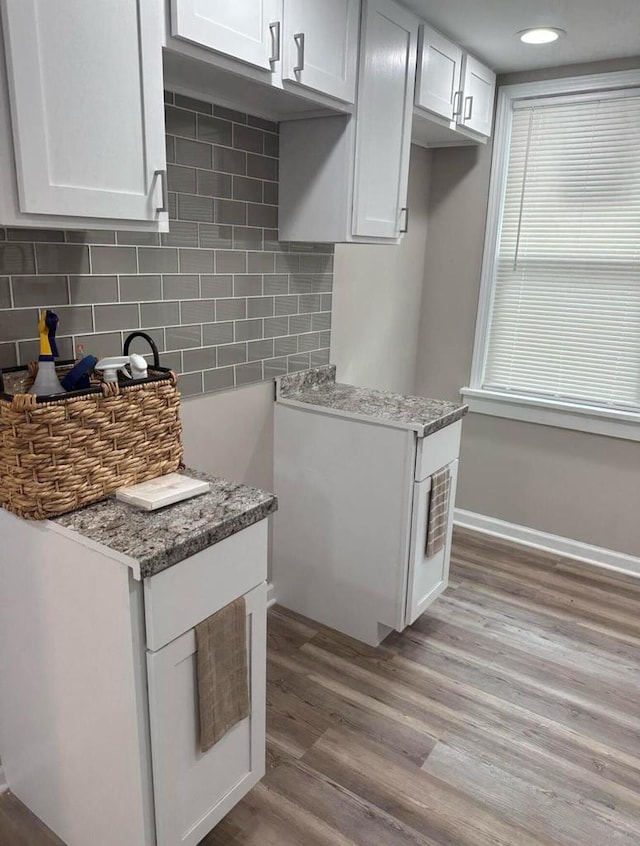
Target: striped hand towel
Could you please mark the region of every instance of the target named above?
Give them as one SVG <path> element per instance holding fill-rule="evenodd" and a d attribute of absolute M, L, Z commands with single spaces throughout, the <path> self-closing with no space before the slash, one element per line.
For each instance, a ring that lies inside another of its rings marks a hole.
<path fill-rule="evenodd" d="M 449 468 L 445 467 L 434 473 L 431 477 L 431 487 L 427 525 L 426 547 L 425 552 L 426 557 L 431 557 L 440 551 L 444 546 L 447 534 L 450 487 L 450 473 Z"/>

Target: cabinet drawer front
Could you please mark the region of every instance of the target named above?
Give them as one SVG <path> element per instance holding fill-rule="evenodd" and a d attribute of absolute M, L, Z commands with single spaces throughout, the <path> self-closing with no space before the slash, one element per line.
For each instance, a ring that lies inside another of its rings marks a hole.
<path fill-rule="evenodd" d="M 419 439 L 418 443 L 415 480 L 421 481 L 429 477 L 435 472 L 459 457 L 462 421 L 458 421 L 424 438 Z"/>
<path fill-rule="evenodd" d="M 239 596 L 243 595 L 267 578 L 267 554 L 268 520 L 263 520 L 144 581 L 146 637 L 148 650 L 158 650 Z"/>
<path fill-rule="evenodd" d="M 250 716 L 233 727 L 221 740 L 205 753 L 200 752 L 198 742 L 198 713 L 195 633 L 192 629 L 157 652 L 147 652 L 150 723 L 157 837 L 157 846 L 196 846 L 264 774 L 265 762 L 266 638 L 266 585 L 262 584 L 245 595 L 247 619 L 247 642 L 251 707 Z"/>

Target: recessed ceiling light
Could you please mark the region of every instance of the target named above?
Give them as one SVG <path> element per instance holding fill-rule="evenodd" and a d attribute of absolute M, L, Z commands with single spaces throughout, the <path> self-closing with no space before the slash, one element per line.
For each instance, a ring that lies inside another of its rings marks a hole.
<path fill-rule="evenodd" d="M 566 35 L 565 31 L 561 29 L 553 27 L 539 27 L 523 30 L 517 34 L 521 41 L 528 44 L 546 44 L 557 40 L 561 37 Z"/>

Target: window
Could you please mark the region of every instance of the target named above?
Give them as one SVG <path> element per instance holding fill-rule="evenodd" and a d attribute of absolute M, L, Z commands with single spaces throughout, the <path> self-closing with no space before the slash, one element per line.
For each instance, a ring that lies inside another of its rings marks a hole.
<path fill-rule="evenodd" d="M 496 135 L 482 290 L 471 388 L 463 391 L 474 411 L 588 429 L 640 440 L 640 147 L 640 73 L 619 74 L 501 88 Z M 605 418 L 624 424 L 622 429 L 603 426 Z M 583 418 L 596 419 L 595 428 Z"/>

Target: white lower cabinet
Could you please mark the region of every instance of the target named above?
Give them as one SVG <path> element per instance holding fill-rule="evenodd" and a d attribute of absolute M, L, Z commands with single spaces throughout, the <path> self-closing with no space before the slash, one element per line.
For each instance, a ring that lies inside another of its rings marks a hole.
<path fill-rule="evenodd" d="M 265 769 L 266 617 L 266 586 L 262 583 L 245 596 L 247 616 L 247 642 L 249 661 L 251 715 L 234 727 L 213 747 L 205 753 L 199 752 L 195 631 L 191 629 L 158 651 L 147 653 L 151 738 L 157 842 L 158 846 L 195 846 L 262 777 Z"/>

